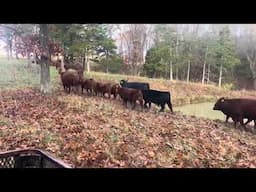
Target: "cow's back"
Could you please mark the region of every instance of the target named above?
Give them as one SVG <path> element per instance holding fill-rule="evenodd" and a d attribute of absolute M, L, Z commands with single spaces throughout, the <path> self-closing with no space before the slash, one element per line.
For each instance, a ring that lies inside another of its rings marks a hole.
<path fill-rule="evenodd" d="M 252 99 L 247 99 L 242 98 L 238 99 L 229 99 L 224 102 L 227 102 L 225 108 L 223 110 L 224 113 L 228 115 L 240 115 L 248 117 L 255 116 L 256 116 L 256 100 Z"/>
<path fill-rule="evenodd" d="M 148 83 L 133 82 L 128 82 L 122 85 L 121 86 L 125 88 L 130 88 L 142 90 L 148 90 L 150 88 Z"/>
<path fill-rule="evenodd" d="M 145 100 L 151 101 L 158 104 L 165 103 L 170 101 L 170 92 L 162 91 L 153 90 L 149 89 L 151 90 L 142 90 L 144 100 L 147 101 Z"/>
<path fill-rule="evenodd" d="M 254 99 L 242 99 L 240 100 L 240 104 L 241 110 L 243 115 L 247 117 L 256 117 L 256 100 Z"/>

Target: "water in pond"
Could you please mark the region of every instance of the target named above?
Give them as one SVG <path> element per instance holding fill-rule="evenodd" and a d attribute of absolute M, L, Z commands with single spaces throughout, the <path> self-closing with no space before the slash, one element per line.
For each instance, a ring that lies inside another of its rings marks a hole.
<path fill-rule="evenodd" d="M 198 117 L 202 117 L 212 119 L 216 119 L 225 120 L 226 117 L 221 111 L 217 111 L 213 110 L 214 104 L 216 103 L 212 102 L 207 102 L 203 103 L 195 104 L 190 104 L 174 108 L 175 111 L 179 111 L 186 115 L 192 115 Z"/>

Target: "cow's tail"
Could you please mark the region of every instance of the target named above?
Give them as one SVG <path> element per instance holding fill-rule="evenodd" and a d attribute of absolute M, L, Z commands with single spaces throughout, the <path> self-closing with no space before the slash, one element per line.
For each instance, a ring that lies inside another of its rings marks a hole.
<path fill-rule="evenodd" d="M 167 104 L 171 112 L 173 113 L 173 110 L 171 100 L 171 96 L 172 95 L 168 94 L 168 100 Z"/>

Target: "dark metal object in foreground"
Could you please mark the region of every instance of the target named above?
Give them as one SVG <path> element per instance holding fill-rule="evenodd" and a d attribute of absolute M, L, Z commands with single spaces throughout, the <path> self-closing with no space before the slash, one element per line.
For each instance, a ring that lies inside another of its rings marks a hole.
<path fill-rule="evenodd" d="M 41 150 L 35 149 L 27 149 L 25 150 L 15 150 L 3 152 L 0 153 L 0 168 L 70 168 L 72 167 L 66 164 L 62 161 L 61 160 L 54 157 L 47 152 Z"/>

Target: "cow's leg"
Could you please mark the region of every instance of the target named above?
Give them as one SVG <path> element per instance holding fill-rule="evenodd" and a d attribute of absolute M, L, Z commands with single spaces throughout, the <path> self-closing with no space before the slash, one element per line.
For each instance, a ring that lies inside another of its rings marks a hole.
<path fill-rule="evenodd" d="M 225 122 L 227 123 L 230 116 L 226 115 L 226 119 Z"/>
<path fill-rule="evenodd" d="M 151 107 L 151 102 L 147 102 L 149 103 L 149 110 Z"/>
<path fill-rule="evenodd" d="M 247 131 L 248 131 L 248 129 L 244 124 L 243 119 L 244 118 L 240 116 L 238 119 L 238 121 L 239 121 L 241 126 Z"/>
<path fill-rule="evenodd" d="M 161 104 L 161 108 L 159 112 L 164 112 L 165 106 L 165 104 Z"/>
<path fill-rule="evenodd" d="M 248 119 L 247 122 L 244 123 L 244 125 L 246 125 L 252 121 L 254 121 L 252 119 Z"/>
<path fill-rule="evenodd" d="M 171 112 L 173 113 L 172 105 L 170 101 L 168 102 L 167 103 L 167 104 Z"/>
<path fill-rule="evenodd" d="M 141 110 L 143 110 L 143 100 L 139 100 L 140 106 L 141 106 Z"/>
<path fill-rule="evenodd" d="M 144 108 L 147 108 L 147 105 L 148 101 L 145 101 L 144 106 Z"/>
<path fill-rule="evenodd" d="M 234 127 L 236 130 L 237 126 L 237 121 L 234 119 L 233 118 L 234 122 Z"/>
<path fill-rule="evenodd" d="M 136 101 L 133 101 L 131 102 L 132 106 L 133 111 L 134 110 L 136 106 Z"/>

